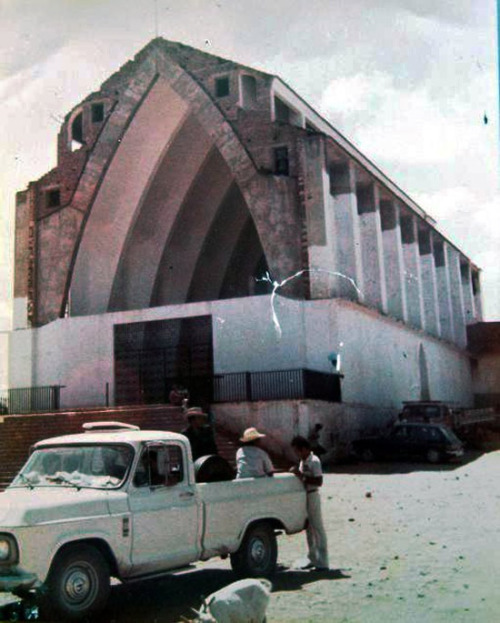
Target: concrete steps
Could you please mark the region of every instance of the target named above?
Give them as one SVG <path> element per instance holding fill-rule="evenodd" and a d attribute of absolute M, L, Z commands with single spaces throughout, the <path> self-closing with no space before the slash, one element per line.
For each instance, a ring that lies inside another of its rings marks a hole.
<path fill-rule="evenodd" d="M 62 412 L 27 415 L 19 415 L 5 416 L 0 424 L 0 491 L 8 485 L 27 459 L 30 447 L 39 440 L 62 435 L 82 432 L 82 423 L 94 421 L 119 421 L 139 426 L 142 430 L 167 430 L 179 433 L 186 425 L 186 420 L 180 408 L 167 405 L 141 405 L 119 407 L 78 409 Z M 237 437 L 216 425 L 216 441 L 220 454 L 234 466 L 237 447 Z"/>

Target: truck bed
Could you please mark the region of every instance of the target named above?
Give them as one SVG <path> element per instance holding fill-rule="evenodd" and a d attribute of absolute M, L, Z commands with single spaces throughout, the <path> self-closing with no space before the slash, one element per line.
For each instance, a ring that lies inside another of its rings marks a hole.
<path fill-rule="evenodd" d="M 304 527 L 307 515 L 306 510 L 306 494 L 302 484 L 293 474 L 277 474 L 273 477 L 238 479 L 224 482 L 196 484 L 198 495 L 203 506 L 204 524 L 205 529 L 202 539 L 203 558 L 236 551 L 240 543 L 247 526 L 256 520 L 270 519 L 274 521 L 277 527 L 281 525 L 285 532 L 289 534 L 301 531 Z"/>

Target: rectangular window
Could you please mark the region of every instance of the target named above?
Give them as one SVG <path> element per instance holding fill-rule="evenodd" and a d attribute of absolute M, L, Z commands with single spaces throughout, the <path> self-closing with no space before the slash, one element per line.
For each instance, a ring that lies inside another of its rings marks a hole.
<path fill-rule="evenodd" d="M 57 187 L 57 189 L 51 189 L 46 191 L 46 208 L 55 208 L 60 206 L 60 191 Z"/>
<path fill-rule="evenodd" d="M 148 486 L 152 487 L 163 486 L 169 487 L 174 486 L 183 481 L 184 475 L 182 449 L 176 445 L 152 445 L 143 450 L 134 478 L 134 485 L 137 487 Z"/>
<path fill-rule="evenodd" d="M 289 176 L 289 164 L 288 147 L 279 147 L 274 149 L 274 169 L 275 175 Z"/>
<path fill-rule="evenodd" d="M 291 113 L 290 109 L 282 100 L 275 96 L 274 100 L 275 114 L 275 120 L 279 122 L 286 123 L 290 123 L 290 113 Z"/>
<path fill-rule="evenodd" d="M 257 100 L 257 83 L 255 77 L 248 75 L 242 75 L 241 79 L 242 97 L 242 104 L 243 108 L 252 108 L 256 104 Z"/>
<path fill-rule="evenodd" d="M 104 119 L 104 104 L 102 103 L 96 103 L 91 105 L 91 119 L 93 123 L 101 123 Z"/>
<path fill-rule="evenodd" d="M 216 97 L 221 98 L 229 95 L 230 91 L 229 76 L 224 76 L 215 79 L 215 93 Z"/>

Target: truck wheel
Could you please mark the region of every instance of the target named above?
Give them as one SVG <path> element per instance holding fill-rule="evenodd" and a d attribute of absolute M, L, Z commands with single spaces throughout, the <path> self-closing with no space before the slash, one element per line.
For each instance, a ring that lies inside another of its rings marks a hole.
<path fill-rule="evenodd" d="M 64 620 L 78 620 L 98 612 L 105 606 L 110 592 L 110 569 L 108 563 L 98 550 L 94 547 L 82 544 L 70 548 L 57 555 L 53 562 L 46 584 L 42 590 L 41 607 L 43 613 L 53 617 L 58 617 Z"/>
<path fill-rule="evenodd" d="M 276 536 L 272 527 L 267 523 L 263 522 L 251 526 L 247 531 L 239 549 L 233 554 L 231 554 L 231 564 L 234 571 L 239 577 L 269 577 L 274 573 L 276 566 L 278 550 Z"/>
<path fill-rule="evenodd" d="M 432 464 L 435 464 L 440 462 L 441 456 L 439 451 L 434 449 L 429 449 L 427 452 L 426 457 L 428 462 Z"/>

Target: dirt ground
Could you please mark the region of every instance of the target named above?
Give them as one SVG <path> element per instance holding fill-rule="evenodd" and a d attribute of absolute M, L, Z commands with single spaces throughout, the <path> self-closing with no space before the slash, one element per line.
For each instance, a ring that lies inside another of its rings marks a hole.
<path fill-rule="evenodd" d="M 324 514 L 329 540 L 331 571 L 319 573 L 292 569 L 295 562 L 306 554 L 305 534 L 279 538 L 279 560 L 283 567 L 273 580 L 274 588 L 268 612 L 268 622 L 391 623 L 412 622 L 439 623 L 444 622 L 493 623 L 500 620 L 500 594 L 498 587 L 500 572 L 500 451 L 468 457 L 468 461 L 459 465 L 432 467 L 420 464 L 387 463 L 345 466 L 326 475 L 322 493 Z M 235 580 L 227 561 L 210 561 L 174 577 L 113 588 L 109 606 L 101 621 L 167 623 L 180 620 L 181 615 L 189 616 L 189 606 L 199 607 L 201 594 L 207 594 Z"/>

